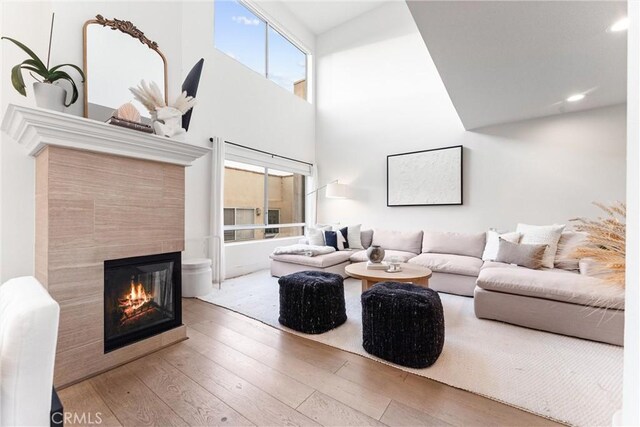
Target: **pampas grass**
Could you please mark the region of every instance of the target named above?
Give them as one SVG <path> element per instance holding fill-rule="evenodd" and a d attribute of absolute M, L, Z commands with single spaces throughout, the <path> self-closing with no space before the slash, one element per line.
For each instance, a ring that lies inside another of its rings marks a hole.
<path fill-rule="evenodd" d="M 570 221 L 575 221 L 575 229 L 587 233 L 587 244 L 576 248 L 574 255 L 579 259 L 590 259 L 594 262 L 593 274 L 609 283 L 624 286 L 625 282 L 625 256 L 626 242 L 625 238 L 626 228 L 626 203 L 618 202 L 609 206 L 595 202 L 593 203 L 605 212 L 606 216 L 595 219 L 578 218 Z"/>

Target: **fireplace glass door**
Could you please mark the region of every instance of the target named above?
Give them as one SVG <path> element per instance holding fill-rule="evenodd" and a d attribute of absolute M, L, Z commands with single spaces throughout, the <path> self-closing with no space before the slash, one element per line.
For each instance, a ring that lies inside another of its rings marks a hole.
<path fill-rule="evenodd" d="M 105 352 L 107 352 L 181 325 L 181 253 L 172 253 L 106 261 L 105 260 L 104 299 Z"/>

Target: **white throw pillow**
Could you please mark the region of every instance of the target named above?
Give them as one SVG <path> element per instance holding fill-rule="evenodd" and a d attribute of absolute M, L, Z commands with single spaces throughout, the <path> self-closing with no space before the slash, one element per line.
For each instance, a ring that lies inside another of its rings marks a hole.
<path fill-rule="evenodd" d="M 330 229 L 331 226 L 321 227 L 315 226 L 317 227 L 308 227 L 307 232 L 308 244 L 314 246 L 325 246 L 324 230 Z"/>
<path fill-rule="evenodd" d="M 348 226 L 348 233 L 347 237 L 349 249 L 364 249 L 361 240 L 361 224 L 354 225 Z"/>
<path fill-rule="evenodd" d="M 506 241 L 513 243 L 519 243 L 522 234 L 518 232 L 511 232 L 500 234 L 496 231 L 492 230 L 486 231 L 486 243 L 482 258 L 483 261 L 494 261 L 497 257 L 499 246 L 499 242 L 500 238 Z"/>
<path fill-rule="evenodd" d="M 341 251 L 345 250 L 345 244 L 347 241 L 339 230 L 337 231 L 336 231 L 338 247 L 338 250 Z"/>
<path fill-rule="evenodd" d="M 559 240 L 566 225 L 559 225 L 557 224 L 545 226 L 541 226 L 522 224 L 518 224 L 516 230 L 518 232 L 523 234 L 520 241 L 521 244 L 544 244 L 548 245 L 542 261 L 543 267 L 549 268 L 553 268 Z"/>

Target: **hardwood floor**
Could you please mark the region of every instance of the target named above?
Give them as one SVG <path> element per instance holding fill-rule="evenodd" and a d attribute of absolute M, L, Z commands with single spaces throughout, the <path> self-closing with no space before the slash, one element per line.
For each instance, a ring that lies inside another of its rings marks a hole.
<path fill-rule="evenodd" d="M 197 300 L 183 299 L 183 321 L 188 327 L 189 339 L 88 380 L 59 391 L 66 413 L 77 415 L 67 419 L 67 425 L 96 425 L 96 417 L 106 426 L 184 426 L 245 426 L 314 425 L 337 426 L 407 426 L 474 425 L 543 426 L 556 424 L 548 420 L 483 397 L 414 375 L 378 362 L 284 332 L 225 309 Z"/>

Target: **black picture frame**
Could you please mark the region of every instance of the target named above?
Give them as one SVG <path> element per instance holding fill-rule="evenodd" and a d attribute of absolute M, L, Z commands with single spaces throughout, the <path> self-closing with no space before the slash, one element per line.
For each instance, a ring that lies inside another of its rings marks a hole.
<path fill-rule="evenodd" d="M 463 194 L 464 182 L 463 167 L 464 147 L 461 145 L 457 145 L 451 146 L 422 150 L 387 155 L 387 162 L 386 180 L 387 190 L 387 207 L 400 207 L 423 206 L 456 206 L 463 205 Z M 429 152 L 442 151 L 444 150 L 459 150 L 460 152 L 459 170 L 460 190 L 459 202 L 451 203 L 423 203 L 397 204 L 390 204 L 390 159 L 394 157 L 417 155 Z"/>

